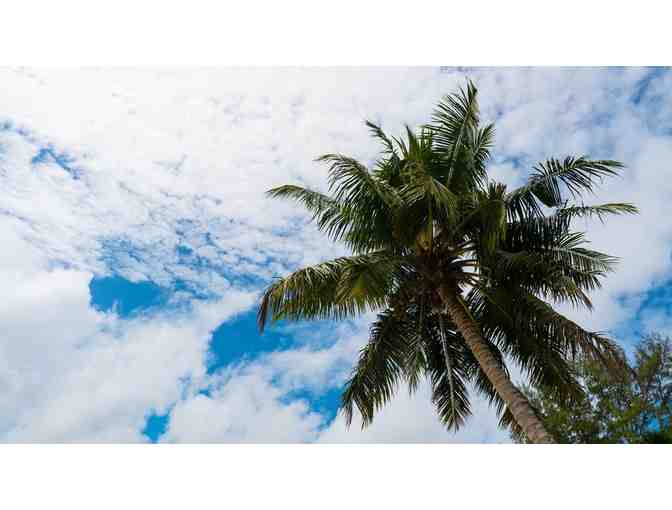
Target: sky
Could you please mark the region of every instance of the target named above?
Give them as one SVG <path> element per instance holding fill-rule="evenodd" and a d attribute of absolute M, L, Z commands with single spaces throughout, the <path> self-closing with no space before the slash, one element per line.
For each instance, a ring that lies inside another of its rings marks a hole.
<path fill-rule="evenodd" d="M 594 312 L 562 308 L 587 328 L 607 332 L 628 350 L 641 332 L 669 332 L 672 325 L 671 287 L 672 205 L 672 70 L 665 68 L 240 68 L 210 69 L 0 69 L 0 277 L 5 297 L 0 303 L 0 442 L 291 442 L 509 442 L 508 432 L 498 429 L 495 414 L 481 398 L 473 397 L 474 414 L 458 433 L 446 431 L 435 416 L 426 382 L 411 396 L 405 387 L 364 431 L 358 416 L 349 430 L 337 412 L 340 392 L 365 341 L 372 314 L 347 322 L 278 323 L 261 336 L 254 325 L 259 293 L 274 278 L 300 267 L 348 253 L 319 234 L 297 206 L 265 198 L 265 189 L 289 182 L 325 190 L 327 168 L 313 160 L 322 153 L 341 152 L 371 164 L 378 150 L 363 121 L 371 118 L 393 134 L 426 121 L 437 100 L 471 78 L 479 88 L 482 120 L 496 122 L 496 144 L 489 167 L 491 177 L 512 186 L 521 184 L 536 161 L 573 154 L 625 162 L 622 177 L 606 182 L 589 202 L 634 202 L 642 214 L 577 225 L 591 238 L 593 248 L 621 257 L 618 269 L 593 296 Z"/>

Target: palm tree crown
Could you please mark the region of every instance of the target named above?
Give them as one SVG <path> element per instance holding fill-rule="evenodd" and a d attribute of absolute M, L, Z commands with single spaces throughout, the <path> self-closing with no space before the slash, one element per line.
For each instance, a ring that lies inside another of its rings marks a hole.
<path fill-rule="evenodd" d="M 572 157 L 548 160 L 535 166 L 525 185 L 512 191 L 488 178 L 486 167 L 494 137 L 493 124 L 480 127 L 476 87 L 470 82 L 465 89 L 445 97 L 436 107 L 431 122 L 415 132 L 408 128 L 403 138 L 388 137 L 377 124 L 366 122 L 372 133 L 382 144 L 382 154 L 371 169 L 342 154 L 327 154 L 318 159 L 329 164 L 329 195 L 290 184 L 270 190 L 269 196 L 299 201 L 311 214 L 316 226 L 333 241 L 345 243 L 353 254 L 299 270 L 272 283 L 264 293 L 257 317 L 261 331 L 268 319 L 345 319 L 371 310 L 379 313 L 342 397 L 342 407 L 349 424 L 356 406 L 367 425 L 405 379 L 413 391 L 422 377 L 430 379 L 437 413 L 446 426 L 457 429 L 470 413 L 468 387 L 472 387 L 495 405 L 503 424 L 526 430 L 541 441 L 552 441 L 539 424 L 525 399 L 509 380 L 505 357 L 520 365 L 533 384 L 555 387 L 559 398 L 571 398 L 581 391 L 568 362 L 582 353 L 615 367 L 621 359 L 620 349 L 604 335 L 585 330 L 553 308 L 555 303 L 566 302 L 591 308 L 588 292 L 600 287 L 602 277 L 612 270 L 616 259 L 585 247 L 585 234 L 571 230 L 572 218 L 595 216 L 603 221 L 607 215 L 637 212 L 633 205 L 621 203 L 586 206 L 580 199 L 605 177 L 614 176 L 623 165 L 615 161 Z"/>

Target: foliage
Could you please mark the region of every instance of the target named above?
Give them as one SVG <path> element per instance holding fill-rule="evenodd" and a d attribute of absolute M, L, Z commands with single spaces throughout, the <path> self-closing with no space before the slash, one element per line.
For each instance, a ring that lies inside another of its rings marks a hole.
<path fill-rule="evenodd" d="M 656 334 L 649 334 L 643 338 L 635 348 L 634 357 L 627 371 L 615 374 L 606 371 L 603 366 L 588 359 L 578 360 L 574 365 L 584 393 L 574 401 L 560 401 L 554 397 L 554 391 L 543 386 L 524 389 L 527 396 L 548 430 L 561 443 L 672 443 L 672 339 Z M 519 442 L 526 442 L 524 435 L 514 434 L 513 438 Z"/>
<path fill-rule="evenodd" d="M 299 270 L 272 283 L 264 293 L 257 318 L 261 331 L 268 320 L 348 319 L 370 310 L 378 314 L 343 396 L 343 410 L 349 423 L 356 406 L 367 425 L 394 393 L 400 381 L 407 380 L 412 391 L 423 376 L 430 380 L 437 412 L 447 427 L 458 428 L 470 414 L 468 387 L 472 386 L 496 407 L 504 424 L 516 424 L 447 312 L 442 293 L 453 294 L 478 325 L 500 371 L 506 372 L 505 355 L 522 366 L 533 385 L 546 384 L 560 396 L 568 397 L 580 391 L 569 362 L 580 354 L 617 367 L 622 354 L 615 344 L 599 333 L 587 331 L 555 310 L 552 303 L 568 301 L 578 306 L 592 306 L 588 294 L 614 266 L 615 258 L 587 248 L 585 234 L 571 230 L 572 218 L 632 213 L 637 210 L 629 204 L 584 205 L 582 195 L 593 192 L 604 177 L 615 176 L 622 166 L 617 161 L 570 157 L 539 162 L 524 185 L 513 191 L 489 178 L 486 168 L 494 138 L 494 125 L 480 126 L 476 87 L 471 83 L 464 89 L 445 97 L 437 106 L 430 122 L 415 132 L 407 127 L 403 138 L 389 136 L 377 124 L 366 122 L 373 136 L 381 143 L 382 153 L 371 169 L 343 154 L 327 154 L 318 159 L 329 165 L 328 193 L 289 184 L 269 190 L 269 196 L 296 201 L 307 209 L 318 229 L 335 242 L 346 244 L 353 254 Z"/>

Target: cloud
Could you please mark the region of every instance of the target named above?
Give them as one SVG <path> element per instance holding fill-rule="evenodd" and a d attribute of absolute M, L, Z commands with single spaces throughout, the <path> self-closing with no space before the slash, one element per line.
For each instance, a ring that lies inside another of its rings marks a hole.
<path fill-rule="evenodd" d="M 40 267 L 41 258 L 25 242 L 8 236 L 2 246 L 25 256 L 23 265 L 15 258 L 13 267 L 3 265 L 0 273 L 7 299 L 0 309 L 0 322 L 4 327 L 0 342 L 0 434 L 6 442 L 54 442 L 90 441 L 113 442 L 140 441 L 145 418 L 151 409 L 164 410 L 181 396 L 185 380 L 196 380 L 205 376 L 204 362 L 210 333 L 220 322 L 249 307 L 255 295 L 233 290 L 217 301 L 193 304 L 185 309 L 122 320 L 115 315 L 97 312 L 90 305 L 89 282 L 93 274 L 77 270 Z"/>
<path fill-rule="evenodd" d="M 426 120 L 435 102 L 469 75 L 480 87 L 483 119 L 496 121 L 496 148 L 491 166 L 494 176 L 512 186 L 521 183 L 536 160 L 574 153 L 622 160 L 628 165 L 623 177 L 604 184 L 595 201 L 635 201 L 642 215 L 585 225 L 594 248 L 622 257 L 619 269 L 595 295 L 596 313 L 566 311 L 590 328 L 611 330 L 621 339 L 640 324 L 668 328 L 667 309 L 652 306 L 646 298 L 670 278 L 670 225 L 668 164 L 672 155 L 671 71 L 642 69 L 484 68 L 442 71 L 436 68 L 306 69 L 248 69 L 192 70 L 1 70 L 0 117 L 0 273 L 9 297 L 0 307 L 3 335 L 0 339 L 0 437 L 7 441 L 139 441 L 147 414 L 171 412 L 165 440 L 178 441 L 400 441 L 505 440 L 505 432 L 497 432 L 492 413 L 482 401 L 475 401 L 476 414 L 457 437 L 444 431 L 435 418 L 424 387 L 411 399 L 403 392 L 363 434 L 356 425 L 346 433 L 340 418 L 332 423 L 296 391 L 318 395 L 342 385 L 366 336 L 367 319 L 332 330 L 293 330 L 295 345 L 209 376 L 204 366 L 211 331 L 223 321 L 251 308 L 257 292 L 271 277 L 345 252 L 344 248 L 325 241 L 295 206 L 268 200 L 263 193 L 270 186 L 291 182 L 326 189 L 326 169 L 312 160 L 324 152 L 344 152 L 369 163 L 378 151 L 361 120 L 372 118 L 393 134 Z M 150 280 L 173 291 L 172 308 L 126 319 L 91 308 L 88 284 L 92 277 L 115 273 L 133 281 Z M 271 421 L 283 425 L 273 432 Z"/>
<path fill-rule="evenodd" d="M 304 400 L 283 401 L 283 391 L 253 371 L 243 371 L 234 373 L 208 395 L 198 394 L 188 399 L 178 402 L 171 412 L 169 428 L 161 440 L 167 442 L 212 443 L 233 442 L 251 442 L 294 443 L 314 440 L 324 418 L 311 410 L 309 404 Z"/>
<path fill-rule="evenodd" d="M 498 420 L 495 413 L 482 398 L 472 398 L 472 410 L 473 414 L 457 432 L 448 431 L 438 418 L 434 407 L 431 402 L 431 388 L 426 381 L 418 387 L 416 394 L 410 395 L 406 386 L 401 387 L 393 400 L 377 414 L 372 424 L 362 430 L 361 417 L 357 412 L 349 429 L 346 427 L 344 419 L 340 414 L 320 435 L 318 441 L 329 443 L 502 443 L 511 443 L 508 433 L 497 426 Z"/>

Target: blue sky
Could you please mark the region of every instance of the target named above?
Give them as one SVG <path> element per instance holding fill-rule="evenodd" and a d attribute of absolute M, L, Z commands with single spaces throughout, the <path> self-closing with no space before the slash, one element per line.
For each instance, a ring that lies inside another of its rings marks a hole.
<path fill-rule="evenodd" d="M 320 236 L 297 207 L 267 200 L 262 191 L 280 183 L 298 183 L 324 190 L 326 170 L 313 159 L 324 152 L 342 152 L 370 162 L 377 150 L 361 120 L 376 119 L 391 133 L 424 121 L 438 99 L 469 77 L 479 85 L 483 118 L 496 121 L 496 145 L 490 175 L 511 185 L 519 184 L 536 160 L 579 153 L 626 162 L 624 176 L 605 185 L 594 200 L 635 202 L 643 210 L 640 216 L 584 226 L 595 247 L 621 257 L 620 269 L 594 297 L 596 312 L 564 310 L 589 328 L 608 331 L 626 347 L 640 331 L 669 331 L 672 224 L 668 224 L 672 149 L 672 73 L 669 69 L 599 68 L 524 68 L 465 68 L 257 69 L 184 70 L 1 70 L 4 84 L 0 99 L 0 240 L 5 248 L 0 258 L 0 274 L 11 299 L 0 307 L 4 336 L 0 341 L 0 440 L 38 442 L 311 442 L 507 442 L 487 404 L 475 398 L 474 415 L 458 434 L 446 432 L 436 419 L 424 384 L 413 397 L 400 387 L 398 397 L 365 432 L 356 423 L 349 431 L 336 413 L 340 392 L 366 336 L 370 316 L 346 323 L 277 324 L 260 337 L 255 322 L 257 294 L 272 278 L 298 267 L 346 253 Z"/>
<path fill-rule="evenodd" d="M 258 331 L 255 309 L 240 314 L 218 326 L 211 334 L 206 362 L 207 374 L 213 374 L 230 365 L 252 362 L 261 355 L 275 351 L 288 350 L 298 346 L 294 336 L 285 332 L 282 325 L 272 325 L 261 335 Z M 171 294 L 175 292 L 175 288 L 163 288 L 150 281 L 133 282 L 118 275 L 92 278 L 89 287 L 92 308 L 102 312 L 113 313 L 120 318 L 127 320 L 142 314 L 149 316 L 160 308 L 168 306 Z M 312 391 L 308 389 L 296 389 L 286 393 L 285 400 L 301 399 L 306 401 L 329 421 L 335 417 L 339 407 L 341 387 L 337 386 L 321 391 Z M 157 442 L 166 429 L 170 416 L 169 412 L 158 414 L 154 411 L 148 415 L 146 424 L 142 433 L 153 442 Z M 204 389 L 201 394 L 208 395 L 208 390 Z M 314 324 L 318 329 L 324 325 Z"/>

